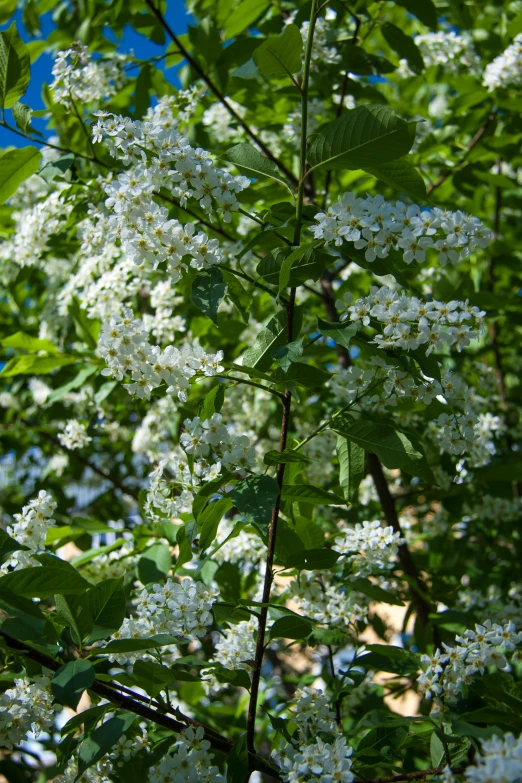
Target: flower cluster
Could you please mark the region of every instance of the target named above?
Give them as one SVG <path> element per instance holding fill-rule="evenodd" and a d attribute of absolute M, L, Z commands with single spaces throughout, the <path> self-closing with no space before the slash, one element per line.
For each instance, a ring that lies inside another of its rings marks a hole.
<path fill-rule="evenodd" d="M 220 351 L 216 354 L 207 354 L 199 345 L 185 346 L 180 350 L 169 344 L 163 351 L 159 346 L 153 346 L 148 342 L 145 327 L 140 319 L 134 318 L 131 309 L 124 308 L 123 316 L 114 313 L 109 322 L 104 323 L 98 344 L 98 350 L 109 366 L 101 372 L 105 375 L 110 375 L 121 381 L 126 376 L 131 376 L 132 382 L 124 385 L 130 393 L 142 398 L 150 399 L 151 392 L 166 382 L 168 395 L 176 393 L 181 401 L 186 401 L 189 380 L 198 373 L 210 377 L 214 376 L 224 369 L 220 364 L 224 354 Z"/>
<path fill-rule="evenodd" d="M 335 715 L 332 709 L 330 699 L 321 690 L 306 687 L 297 690 L 294 697 L 293 716 L 299 728 L 300 735 L 304 739 L 311 739 L 319 732 L 334 733 L 336 729 Z"/>
<path fill-rule="evenodd" d="M 176 495 L 172 496 L 172 489 L 164 474 L 166 468 L 167 460 L 162 460 L 149 476 L 150 482 L 144 507 L 145 516 L 155 523 L 159 523 L 178 518 L 181 513 L 190 513 L 192 508 L 193 494 L 190 490 L 184 488 Z M 182 477 L 189 483 L 190 475 Z"/>
<path fill-rule="evenodd" d="M 482 333 L 485 312 L 467 302 L 453 300 L 448 303 L 435 300 L 424 301 L 415 296 L 410 296 L 403 291 L 384 286 L 380 287 L 372 286 L 369 296 L 359 298 L 352 304 L 352 294 L 345 294 L 344 302 L 338 302 L 339 307 L 346 306 L 346 311 L 341 316 L 341 320 L 348 319 L 366 326 L 377 323 L 384 324 L 383 333 L 375 336 L 373 342 L 382 348 L 402 348 L 413 351 L 421 346 L 427 346 L 426 355 L 430 354 L 432 350 L 455 346 L 459 352 Z"/>
<path fill-rule="evenodd" d="M 165 755 L 159 763 L 150 768 L 148 778 L 149 783 L 216 783 L 225 783 L 224 777 L 219 773 L 219 769 L 212 764 L 213 754 L 209 753 L 210 742 L 204 739 L 204 730 L 201 726 L 195 730 L 191 728 L 186 729 L 175 744 L 176 750 L 174 754 Z"/>
<path fill-rule="evenodd" d="M 24 740 L 28 731 L 37 737 L 42 732 L 48 731 L 52 727 L 54 720 L 54 712 L 52 708 L 53 699 L 50 688 L 50 678 L 46 676 L 35 676 L 31 682 L 27 677 L 16 680 L 13 688 L 9 688 L 0 695 L 0 747 L 10 749 Z"/>
<path fill-rule="evenodd" d="M 343 783 L 351 783 L 354 777 L 351 771 L 351 760 L 352 748 L 348 747 L 344 737 L 338 737 L 334 740 L 333 736 L 338 730 L 334 715 L 329 705 L 330 701 L 321 691 L 306 688 L 296 691 L 294 704 L 293 717 L 299 726 L 290 744 L 282 740 L 280 749 L 273 752 L 272 757 L 281 769 L 281 776 L 285 783 L 306 783 L 310 781 L 343 781 Z M 320 733 L 332 735 L 332 742 L 328 742 L 317 736 Z"/>
<path fill-rule="evenodd" d="M 419 376 L 415 378 L 393 365 L 388 364 L 379 357 L 375 357 L 363 368 L 353 365 L 348 368 L 337 368 L 328 385 L 331 390 L 333 398 L 342 406 L 356 402 L 360 409 L 376 412 L 380 412 L 396 406 L 399 401 L 408 399 L 428 406 L 442 391 L 441 384 L 436 380 Z M 364 394 L 368 389 L 368 394 Z"/>
<path fill-rule="evenodd" d="M 367 613 L 365 607 L 361 606 L 363 595 L 355 594 L 353 590 L 346 591 L 344 587 L 335 583 L 329 575 L 303 571 L 299 574 L 299 580 L 291 583 L 289 593 L 293 600 L 298 600 L 304 614 L 312 618 L 317 622 L 335 626 L 347 627 L 360 620 L 364 620 Z"/>
<path fill-rule="evenodd" d="M 392 567 L 395 563 L 399 546 L 403 542 L 400 532 L 395 532 L 391 526 L 383 527 L 378 519 L 371 522 L 365 521 L 361 524 L 357 523 L 354 528 L 345 528 L 342 535 L 335 539 L 336 550 L 347 556 L 353 567 L 354 575 L 370 574 L 383 569 Z"/>
<path fill-rule="evenodd" d="M 424 655 L 420 658 L 424 669 L 418 680 L 419 686 L 426 697 L 433 697 L 436 710 L 443 708 L 444 702 L 454 702 L 464 685 L 470 683 L 474 675 L 482 673 L 490 666 L 497 666 L 500 670 L 508 667 L 507 655 L 515 650 L 518 645 L 522 644 L 522 633 L 518 633 L 514 624 L 510 621 L 502 625 L 487 620 L 481 625 L 476 625 L 474 630 L 468 630 L 461 636 L 456 637 L 457 646 L 451 646 L 443 643 L 444 651 L 438 650 L 432 656 Z"/>
<path fill-rule="evenodd" d="M 193 640 L 205 635 L 213 621 L 211 609 L 218 594 L 217 589 L 207 587 L 202 583 L 188 577 L 176 583 L 169 578 L 164 584 L 154 584 L 150 590 L 144 588 L 134 601 L 136 618 L 126 618 L 121 627 L 111 638 L 116 639 L 139 638 L 145 639 L 155 634 L 167 634 L 179 637 L 181 641 Z M 121 663 L 130 660 L 130 656 L 137 657 L 134 653 L 109 654 L 109 660 Z"/>
<path fill-rule="evenodd" d="M 479 71 L 481 66 L 480 59 L 475 51 L 471 37 L 467 34 L 458 34 L 453 31 L 442 31 L 432 32 L 416 36 L 414 40 L 421 53 L 426 66 L 443 65 L 445 70 L 455 74 L 464 70 L 474 72 Z"/>
<path fill-rule="evenodd" d="M 58 184 L 52 193 L 48 193 L 45 187 L 40 193 L 41 198 L 35 203 L 28 206 L 22 205 L 12 215 L 15 222 L 15 229 L 11 238 L 2 242 L 0 248 L 0 258 L 6 261 L 11 261 L 20 266 L 37 266 L 48 249 L 49 240 L 61 232 L 72 209 L 72 204 L 65 202 L 60 186 Z"/>
<path fill-rule="evenodd" d="M 37 561 L 33 559 L 32 554 L 43 548 L 49 527 L 56 523 L 52 517 L 57 505 L 53 499 L 45 490 L 41 490 L 36 498 L 32 499 L 27 506 L 23 507 L 22 514 L 14 514 L 15 524 L 7 527 L 7 533 L 26 549 L 15 551 L 7 558 L 0 568 L 0 572 L 4 573 L 11 569 L 17 570 L 31 566 L 39 565 Z"/>
<path fill-rule="evenodd" d="M 471 783 L 483 783 L 487 780 L 494 781 L 501 781 L 505 783 L 517 783 L 522 777 L 522 734 L 516 739 L 512 733 L 506 733 L 503 738 L 494 736 L 486 740 L 482 740 L 482 752 L 475 756 L 473 765 L 468 767 L 464 773 L 467 780 Z"/>
<path fill-rule="evenodd" d="M 251 662 L 255 657 L 255 644 L 254 633 L 257 629 L 257 622 L 255 618 L 251 618 L 250 620 L 237 623 L 232 625 L 225 631 L 216 644 L 215 660 L 229 670 L 235 670 L 242 669 L 248 671 L 251 669 Z"/>
<path fill-rule="evenodd" d="M 520 517 L 522 513 L 522 498 L 516 497 L 511 499 L 493 496 L 489 494 L 485 494 L 478 500 L 473 503 L 472 507 L 466 509 L 467 513 L 474 518 L 483 521 L 499 523 L 505 523 L 516 522 Z"/>
<path fill-rule="evenodd" d="M 522 32 L 515 37 L 512 44 L 506 48 L 504 52 L 487 65 L 483 77 L 483 84 L 491 91 L 500 88 L 506 88 L 512 85 L 519 85 L 522 80 Z"/>
<path fill-rule="evenodd" d="M 335 64 L 341 61 L 342 55 L 335 47 L 329 44 L 329 34 L 332 30 L 327 18 L 320 17 L 316 19 L 312 48 L 312 63 L 318 63 Z M 309 22 L 305 21 L 301 26 L 300 30 L 303 43 L 303 53 L 306 49 L 306 44 L 308 39 L 309 27 Z"/>
<path fill-rule="evenodd" d="M 69 419 L 66 423 L 63 433 L 58 433 L 58 439 L 65 448 L 72 450 L 83 448 L 93 439 L 87 434 L 87 424 L 76 419 Z"/>
<path fill-rule="evenodd" d="M 232 535 L 238 520 L 223 518 L 221 522 L 215 540 L 215 547 L 220 547 L 214 556 L 214 560 L 220 564 L 228 562 L 239 566 L 242 571 L 250 572 L 254 570 L 259 573 L 259 562 L 263 560 L 266 552 L 266 547 L 256 532 L 243 528 Z"/>
<path fill-rule="evenodd" d="M 491 240 L 491 231 L 485 227 L 479 219 L 459 211 L 454 212 L 437 208 L 422 208 L 417 205 L 408 205 L 400 201 L 394 203 L 388 202 L 380 195 L 361 198 L 350 192 L 346 192 L 325 212 L 318 213 L 315 217 L 317 224 L 310 227 L 316 239 L 324 239 L 326 244 L 342 245 L 344 241 L 353 242 L 356 249 L 364 250 L 366 262 L 374 262 L 376 258 L 386 258 L 392 250 L 400 252 L 405 263 L 424 262 L 429 249 L 437 251 L 439 264 L 444 265 L 449 261 L 455 265 L 476 247 L 485 248 Z"/>
<path fill-rule="evenodd" d="M 222 465 L 227 469 L 245 470 L 254 468 L 256 457 L 255 450 L 246 435 L 234 435 L 223 422 L 221 414 L 217 413 L 202 422 L 199 417 L 184 420 L 185 430 L 180 438 L 180 444 L 186 453 L 198 458 L 211 456 L 214 463 L 214 473 L 219 474 Z"/>
<path fill-rule="evenodd" d="M 122 70 L 119 62 L 115 60 L 94 60 L 85 46 L 78 42 L 74 42 L 69 50 L 58 52 L 52 70 L 54 80 L 50 87 L 54 94 L 54 99 L 68 109 L 73 109 L 76 104 L 80 106 L 87 104 L 97 103 L 115 94 L 121 86 L 122 80 Z"/>
<path fill-rule="evenodd" d="M 111 114 L 100 114 L 93 131 L 95 142 L 106 138 L 112 155 L 131 167 L 120 175 L 114 182 L 107 181 L 108 207 L 113 209 L 112 223 L 115 231 L 124 241 L 128 238 L 138 242 L 135 236 L 138 228 L 141 241 L 151 245 L 148 254 L 163 255 L 158 261 L 168 259 L 170 245 L 183 241 L 183 235 L 177 236 L 175 230 L 179 225 L 176 220 L 168 222 L 164 214 L 153 209 L 152 195 L 164 188 L 184 206 L 190 198 L 196 199 L 204 211 L 211 215 L 216 204 L 225 221 L 230 221 L 232 213 L 238 209 L 237 193 L 249 186 L 249 180 L 243 176 L 234 176 L 216 167 L 208 152 L 200 148 L 194 149 L 187 140 L 176 128 L 176 120 L 161 107 L 160 111 L 153 110 L 143 122 Z M 129 241 L 129 251 L 133 247 Z M 149 214 L 152 207 L 152 219 Z"/>

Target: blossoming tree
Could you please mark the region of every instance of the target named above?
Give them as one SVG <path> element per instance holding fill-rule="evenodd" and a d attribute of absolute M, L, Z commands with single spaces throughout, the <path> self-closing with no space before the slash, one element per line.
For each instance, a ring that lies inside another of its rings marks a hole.
<path fill-rule="evenodd" d="M 271 781 L 337 783 L 420 780 L 516 783 L 522 779 L 522 583 L 520 407 L 522 153 L 522 3 L 445 0 L 237 0 L 189 0 L 189 32 L 177 36 L 166 0 L 91 0 L 87 3 L 27 0 L 11 22 L 17 3 L 6 0 L 0 7 L 0 125 L 13 144 L 0 158 L 1 527 L 0 532 L 0 778 L 11 782 L 166 783 Z M 42 86 L 43 110 L 25 105 L 24 96 L 44 51 L 54 56 L 52 84 Z M 146 60 L 139 48 L 149 38 L 159 53 Z M 32 127 L 33 115 L 47 120 L 44 136 Z M 133 28 L 134 52 L 120 43 Z"/>

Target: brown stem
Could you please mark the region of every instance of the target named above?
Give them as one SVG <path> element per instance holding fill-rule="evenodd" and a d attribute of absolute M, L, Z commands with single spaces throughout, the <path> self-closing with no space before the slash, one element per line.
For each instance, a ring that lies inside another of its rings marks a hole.
<path fill-rule="evenodd" d="M 88 690 L 100 696 L 116 706 L 127 711 L 135 714 L 175 733 L 181 733 L 187 728 L 187 724 L 163 714 L 140 702 L 122 695 L 106 684 L 95 680 Z M 0 634 L 11 649 L 24 654 L 31 660 L 53 671 L 57 671 L 64 663 L 37 650 L 26 643 L 12 637 L 0 629 Z M 225 737 L 204 726 L 205 738 L 216 751 L 228 754 L 233 746 L 232 742 Z M 251 769 L 263 772 L 278 778 L 278 771 L 258 755 L 250 758 Z M 187 719 L 189 724 L 193 722 Z"/>
<path fill-rule="evenodd" d="M 433 611 L 433 607 L 423 594 L 427 593 L 427 588 L 421 577 L 407 544 L 403 542 L 398 549 L 398 556 L 400 565 L 404 573 L 410 580 L 409 585 L 411 597 L 417 616 L 421 623 L 422 627 L 427 627 L 429 623 L 429 614 Z M 391 493 L 379 458 L 374 454 L 367 454 L 368 467 L 373 480 L 386 521 L 396 533 L 402 534 L 402 530 L 398 516 L 394 498 Z M 433 636 L 435 647 L 441 647 L 441 641 L 439 629 L 434 624 L 433 629 Z"/>
<path fill-rule="evenodd" d="M 263 152 L 285 175 L 294 185 L 297 184 L 297 180 L 293 173 L 274 155 L 263 141 L 255 134 L 244 120 L 235 110 L 227 100 L 223 94 L 190 53 L 186 49 L 183 45 L 159 10 L 151 0 L 144 0 L 178 49 L 180 54 L 184 57 L 193 69 L 232 116 L 238 122 L 248 135 Z"/>
<path fill-rule="evenodd" d="M 281 501 L 281 492 L 284 480 L 285 464 L 278 464 L 276 478 L 279 489 L 279 493 L 273 508 L 269 530 L 267 549 L 266 567 L 262 598 L 263 605 L 260 612 L 250 694 L 250 698 L 247 719 L 247 747 L 250 752 L 255 752 L 254 740 L 257 703 L 265 643 L 265 635 L 268 616 L 268 607 L 273 579 L 273 565 L 278 523 Z M 280 436 L 279 451 L 283 452 L 286 446 L 290 421 L 291 399 L 291 390 L 286 390 L 282 400 L 282 419 Z M 288 324 L 289 338 L 288 342 L 292 342 L 293 322 L 293 312 L 295 300 L 295 289 L 292 289 L 288 311 Z"/>
<path fill-rule="evenodd" d="M 464 156 L 458 164 L 452 169 L 446 169 L 435 182 L 429 185 L 427 189 L 427 195 L 429 196 L 433 191 L 439 187 L 463 165 L 472 149 L 476 146 L 494 121 L 496 117 L 496 112 L 491 112 L 484 124 L 476 133 L 467 146 Z"/>
<path fill-rule="evenodd" d="M 111 475 L 95 465 L 88 459 L 84 457 L 75 450 L 69 449 L 65 446 L 53 435 L 43 430 L 39 430 L 39 434 L 60 449 L 66 452 L 77 461 L 90 469 L 95 473 L 104 479 L 110 482 L 123 493 L 129 495 L 138 501 L 138 493 L 122 484 L 119 479 Z M 37 429 L 34 425 L 23 419 L 19 420 L 30 429 Z"/>

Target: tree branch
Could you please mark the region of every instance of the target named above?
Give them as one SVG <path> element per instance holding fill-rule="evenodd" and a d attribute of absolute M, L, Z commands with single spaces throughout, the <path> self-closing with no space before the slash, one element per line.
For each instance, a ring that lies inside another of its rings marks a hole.
<path fill-rule="evenodd" d="M 427 588 L 420 576 L 413 558 L 406 543 L 399 547 L 398 555 L 400 564 L 404 574 L 410 578 L 409 588 L 411 597 L 417 616 L 425 628 L 429 622 L 429 615 L 434 609 L 424 596 L 427 592 Z M 394 498 L 391 493 L 379 459 L 376 454 L 367 454 L 367 464 L 376 489 L 386 522 L 393 528 L 394 532 L 402 533 Z M 329 321 L 334 322 L 338 320 L 338 315 L 335 305 L 335 297 L 331 282 L 331 276 L 327 269 L 321 278 L 321 284 L 326 313 Z M 339 347 L 339 363 L 346 368 L 351 365 L 351 359 L 348 350 L 343 347 Z M 439 647 L 441 642 L 439 630 L 435 625 L 433 629 L 434 644 Z M 418 589 L 413 586 L 412 582 Z"/>
<path fill-rule="evenodd" d="M 96 680 L 88 690 L 100 696 L 116 706 L 127 711 L 135 714 L 175 733 L 180 734 L 190 725 L 202 725 L 187 718 L 187 724 L 163 714 L 136 700 L 122 695 L 106 684 Z M 50 656 L 11 636 L 0 629 L 0 633 L 10 649 L 26 655 L 29 659 L 52 671 L 56 671 L 64 664 Z M 228 754 L 233 746 L 232 741 L 203 725 L 205 733 L 205 738 L 214 750 Z M 266 773 L 279 780 L 279 775 L 277 769 L 256 754 L 252 754 L 250 758 L 251 769 Z"/>
<path fill-rule="evenodd" d="M 293 184 L 297 184 L 296 176 L 276 157 L 262 140 L 256 135 L 245 121 L 235 110 L 227 100 L 223 94 L 212 80 L 205 72 L 199 64 L 183 45 L 160 11 L 151 0 L 144 0 L 169 36 L 178 48 L 179 52 L 187 61 L 193 69 L 227 110 L 234 119 L 238 122 L 248 135 L 263 152 L 280 170 Z"/>
<path fill-rule="evenodd" d="M 133 490 L 128 488 L 117 478 L 107 473 L 102 469 L 98 467 L 88 459 L 84 457 L 75 450 L 70 449 L 65 446 L 53 435 L 37 427 L 24 419 L 19 419 L 25 426 L 32 430 L 38 430 L 39 434 L 60 449 L 64 451 L 86 467 L 90 469 L 95 473 L 104 479 L 110 482 L 123 493 L 129 495 L 138 501 L 138 493 Z"/>
<path fill-rule="evenodd" d="M 268 617 L 268 607 L 273 579 L 273 566 L 283 483 L 285 471 L 285 462 L 277 466 L 276 479 L 279 491 L 272 513 L 268 536 L 266 566 L 261 607 L 252 675 L 250 698 L 247 717 L 247 746 L 250 753 L 255 752 L 254 738 L 258 696 L 262 665 L 265 649 L 265 636 Z M 312 0 L 309 29 L 303 71 L 301 90 L 301 133 L 300 156 L 300 173 L 296 204 L 296 222 L 293 241 L 293 246 L 299 246 L 301 241 L 302 219 L 306 171 L 306 155 L 308 108 L 308 90 L 312 49 L 317 13 L 317 0 Z M 290 423 L 292 392 L 287 388 L 281 400 L 283 406 L 279 446 L 279 452 L 285 451 Z M 293 339 L 293 322 L 296 292 L 296 288 L 291 288 L 289 300 L 285 305 L 287 314 L 287 342 L 291 343 Z"/>

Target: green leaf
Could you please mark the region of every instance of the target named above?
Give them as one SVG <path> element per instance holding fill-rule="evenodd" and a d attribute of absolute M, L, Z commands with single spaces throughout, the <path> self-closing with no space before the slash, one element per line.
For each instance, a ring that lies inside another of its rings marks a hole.
<path fill-rule="evenodd" d="M 401 58 L 406 59 L 411 70 L 418 74 L 424 70 L 425 66 L 421 53 L 412 38 L 403 32 L 400 28 L 389 22 L 384 22 L 380 28 L 388 44 L 397 54 Z"/>
<path fill-rule="evenodd" d="M 11 108 L 26 91 L 30 81 L 30 59 L 28 50 L 18 34 L 15 22 L 13 22 L 7 31 L 0 32 L 0 108 Z"/>
<path fill-rule="evenodd" d="M 171 568 L 172 564 L 172 559 L 169 547 L 164 544 L 155 544 L 146 550 L 138 562 L 137 570 L 140 581 L 144 584 L 163 582 Z"/>
<path fill-rule="evenodd" d="M 281 174 L 276 164 L 260 153 L 255 147 L 248 143 L 239 143 L 225 152 L 224 158 L 232 163 L 249 177 L 259 178 L 260 177 L 267 177 L 281 183 L 291 190 L 291 185 Z"/>
<path fill-rule="evenodd" d="M 99 651 L 102 654 L 124 653 L 155 649 L 178 643 L 179 639 L 173 636 L 164 634 L 158 634 L 145 639 L 137 639 L 133 638 L 125 639 L 118 639 L 111 641 Z"/>
<path fill-rule="evenodd" d="M 47 353 L 56 353 L 59 349 L 49 340 L 42 340 L 24 332 L 16 332 L 8 337 L 4 337 L 1 343 L 4 348 L 21 348 L 29 353 L 38 353 L 38 351 L 47 351 Z"/>
<path fill-rule="evenodd" d="M 305 618 L 294 615 L 280 618 L 273 623 L 270 629 L 269 638 L 271 640 L 276 638 L 295 639 L 306 639 L 310 634 L 312 630 L 312 623 Z"/>
<path fill-rule="evenodd" d="M 436 7 L 432 0 L 394 0 L 395 4 L 400 6 L 406 8 L 408 12 L 416 16 L 422 23 L 431 28 L 436 30 L 438 22 L 438 15 Z"/>
<path fill-rule="evenodd" d="M 75 160 L 75 155 L 72 153 L 66 153 L 53 160 L 50 161 L 43 166 L 38 173 L 45 181 L 49 183 L 57 177 L 63 176 L 63 174 L 71 168 Z"/>
<path fill-rule="evenodd" d="M 404 158 L 401 159 L 381 164 L 375 167 L 364 167 L 365 171 L 400 192 L 407 194 L 416 201 L 426 201 L 426 185 L 420 173 Z"/>
<path fill-rule="evenodd" d="M 285 372 L 289 369 L 292 363 L 296 361 L 303 352 L 303 343 L 305 338 L 303 337 L 297 340 L 277 348 L 273 349 L 272 354 L 279 364 L 282 370 Z"/>
<path fill-rule="evenodd" d="M 155 697 L 171 683 L 175 681 L 175 676 L 168 667 L 148 660 L 137 660 L 133 667 L 133 675 L 149 696 Z"/>
<path fill-rule="evenodd" d="M 318 317 L 318 327 L 321 334 L 335 341 L 337 344 L 349 349 L 351 338 L 355 335 L 358 330 L 358 325 L 350 322 L 351 321 L 333 322 L 328 322 Z"/>
<path fill-rule="evenodd" d="M 79 780 L 85 771 L 99 761 L 118 741 L 123 734 L 125 734 L 132 725 L 136 716 L 128 713 L 123 715 L 118 715 L 108 720 L 90 734 L 81 744 L 79 748 L 78 759 L 78 774 L 75 780 Z"/>
<path fill-rule="evenodd" d="M 312 460 L 299 451 L 285 450 L 282 452 L 275 450 L 271 450 L 264 455 L 263 463 L 267 465 L 290 464 L 299 464 L 312 463 Z"/>
<path fill-rule="evenodd" d="M 272 377 L 275 381 L 289 385 L 297 384 L 309 388 L 314 388 L 318 386 L 323 386 L 331 378 L 332 374 L 314 366 L 305 364 L 301 362 L 293 362 L 286 372 L 280 367 L 272 373 Z"/>
<path fill-rule="evenodd" d="M 12 591 L 15 595 L 30 598 L 46 598 L 56 594 L 80 594 L 92 586 L 73 568 L 66 569 L 61 566 L 42 566 L 15 571 L 0 577 L 0 593 L 7 593 Z"/>
<path fill-rule="evenodd" d="M 0 529 L 0 564 L 4 563 L 6 559 L 8 559 L 13 552 L 21 550 L 26 548 L 21 545 L 14 539 L 9 536 L 4 530 Z"/>
<path fill-rule="evenodd" d="M 283 560 L 286 567 L 307 570 L 325 570 L 333 568 L 341 554 L 331 549 L 319 548 L 317 549 L 308 549 L 293 553 L 289 555 Z"/>
<path fill-rule="evenodd" d="M 295 485 L 283 485 L 282 490 L 282 496 L 283 500 L 324 505 L 341 505 L 345 507 L 346 503 L 344 498 L 331 492 L 325 490 L 308 484 L 297 484 Z"/>
<path fill-rule="evenodd" d="M 36 173 L 40 165 L 41 155 L 36 147 L 29 146 L 5 152 L 0 158 L 0 205 L 5 203 L 16 191 L 18 188 L 27 178 Z"/>
<path fill-rule="evenodd" d="M 224 6 L 230 12 L 222 18 L 220 10 L 218 10 L 218 20 L 223 24 L 227 38 L 235 37 L 256 21 L 266 10 L 271 4 L 270 0 L 241 0 L 236 4 L 229 4 Z"/>
<path fill-rule="evenodd" d="M 12 111 L 15 122 L 17 126 L 23 133 L 28 134 L 29 132 L 38 135 L 42 135 L 36 129 L 31 126 L 32 109 L 28 105 L 18 102 L 16 102 L 12 107 Z"/>
<path fill-rule="evenodd" d="M 342 47 L 338 46 L 338 50 L 341 55 L 343 68 L 351 73 L 359 75 L 373 75 L 393 72 L 396 66 L 386 59 L 367 52 L 360 47 L 355 45 L 350 41 L 346 46 Z"/>
<path fill-rule="evenodd" d="M 234 474 L 231 472 L 225 472 L 211 481 L 203 485 L 195 495 L 192 507 L 192 512 L 196 521 L 198 520 L 200 515 L 210 498 L 217 493 L 222 486 L 233 478 Z"/>
<path fill-rule="evenodd" d="M 254 475 L 242 480 L 235 486 L 230 495 L 234 504 L 240 513 L 250 516 L 256 523 L 267 526 L 270 521 L 273 508 L 279 494 L 279 488 L 277 482 L 269 476 L 263 475 Z"/>
<path fill-rule="evenodd" d="M 86 367 L 82 368 L 72 380 L 53 391 L 46 400 L 47 404 L 51 404 L 62 398 L 71 391 L 77 388 L 82 387 L 87 379 L 95 373 L 99 371 L 99 365 L 89 365 Z"/>
<path fill-rule="evenodd" d="M 97 347 L 101 323 L 98 319 L 92 319 L 87 316 L 86 311 L 82 308 L 78 299 L 74 298 L 72 302 L 68 307 L 68 312 L 74 322 L 77 335 L 80 340 L 85 343 L 94 351 Z"/>
<path fill-rule="evenodd" d="M 226 293 L 227 287 L 223 280 L 223 276 L 220 269 L 214 266 L 207 270 L 203 270 L 199 272 L 192 286 L 191 299 L 195 306 L 212 320 L 217 326 L 217 314 L 219 305 Z"/>
<path fill-rule="evenodd" d="M 404 606 L 404 603 L 392 593 L 383 589 L 369 580 L 359 576 L 358 578 L 350 580 L 350 586 L 355 590 L 362 593 L 376 601 L 398 606 Z"/>
<path fill-rule="evenodd" d="M 250 309 L 252 305 L 252 297 L 235 275 L 226 270 L 222 270 L 223 279 L 227 286 L 227 296 L 235 306 L 239 312 L 244 322 L 248 324 L 250 317 Z"/>
<path fill-rule="evenodd" d="M 280 269 L 278 287 L 280 293 L 288 285 L 290 278 L 291 270 L 294 263 L 306 254 L 313 254 L 313 248 L 309 245 L 302 245 L 295 248 L 285 257 Z"/>
<path fill-rule="evenodd" d="M 335 261 L 334 257 L 311 246 L 301 246 L 305 249 L 302 254 L 296 253 L 295 248 L 290 247 L 276 248 L 265 255 L 258 265 L 256 271 L 267 283 L 279 285 L 281 272 L 283 265 L 288 262 L 289 257 L 292 257 L 287 284 L 295 287 L 309 280 L 317 281 L 326 268 Z"/>
<path fill-rule="evenodd" d="M 13 377 L 26 374 L 35 375 L 47 374 L 61 367 L 79 362 L 79 357 L 66 355 L 54 355 L 49 357 L 34 355 L 23 355 L 12 359 L 7 362 L 0 374 L 3 377 Z"/>
<path fill-rule="evenodd" d="M 106 579 L 87 591 L 85 595 L 93 622 L 93 627 L 88 640 L 89 645 L 106 638 L 118 630 L 121 626 L 125 617 L 127 600 L 123 587 L 123 577 L 118 578 Z"/>
<path fill-rule="evenodd" d="M 357 664 L 369 669 L 395 673 L 403 675 L 414 674 L 419 670 L 420 665 L 418 656 L 402 648 L 395 647 L 388 645 L 370 644 L 364 649 L 370 651 L 369 655 L 364 655 L 357 658 Z"/>
<path fill-rule="evenodd" d="M 0 24 L 4 24 L 16 11 L 18 2 L 15 0 L 3 0 L 0 4 Z"/>
<path fill-rule="evenodd" d="M 81 650 L 83 641 L 88 638 L 93 628 L 93 618 L 88 605 L 87 591 L 80 595 L 57 595 L 55 600 L 56 610 L 58 614 L 62 617 L 76 634 L 76 642 Z"/>
<path fill-rule="evenodd" d="M 272 352 L 273 349 L 287 342 L 288 330 L 287 314 L 286 310 L 282 310 L 277 313 L 259 333 L 252 347 L 245 351 L 243 358 L 243 365 L 263 371 L 269 368 L 273 361 Z M 302 317 L 302 309 L 296 308 L 294 312 L 294 332 L 296 337 L 299 333 Z"/>
<path fill-rule="evenodd" d="M 275 76 L 279 77 L 290 76 L 301 71 L 302 61 L 303 42 L 299 28 L 293 24 L 288 24 L 281 35 L 268 38 L 254 51 L 253 58 L 261 73 L 266 76 Z"/>
<path fill-rule="evenodd" d="M 332 429 L 369 452 L 377 455 L 384 465 L 390 469 L 399 468 L 411 475 L 420 476 L 431 475 L 431 471 L 419 445 L 411 438 L 387 425 L 376 423 L 362 419 L 356 420 L 346 416 L 337 418 Z"/>
<path fill-rule="evenodd" d="M 226 777 L 227 783 L 244 783 L 248 780 L 249 774 L 249 757 L 247 745 L 247 735 L 243 734 L 234 744 L 227 756 L 226 762 L 227 764 L 227 772 Z"/>
<path fill-rule="evenodd" d="M 85 690 L 92 686 L 95 678 L 95 669 L 89 661 L 81 659 L 69 662 L 56 671 L 51 682 L 51 691 L 58 702 L 75 710 Z"/>
<path fill-rule="evenodd" d="M 408 153 L 415 139 L 416 122 L 408 123 L 398 117 L 386 106 L 368 104 L 346 112 L 317 135 L 308 150 L 308 160 L 313 169 L 326 167 L 330 169 L 357 169 L 376 166 L 402 157 Z"/>
<path fill-rule="evenodd" d="M 225 513 L 231 508 L 233 504 L 229 497 L 226 497 L 221 499 L 210 502 L 205 509 L 199 516 L 197 521 L 200 532 L 200 539 L 199 546 L 202 551 L 206 550 L 212 543 L 217 535 L 219 524 Z"/>
<path fill-rule="evenodd" d="M 221 409 L 224 403 L 225 387 L 223 383 L 218 383 L 205 397 L 199 415 L 201 421 L 205 421 L 211 418 L 214 413 L 218 413 Z"/>
<path fill-rule="evenodd" d="M 343 490 L 345 498 L 348 502 L 352 502 L 357 494 L 358 488 L 365 474 L 365 464 L 364 466 L 365 454 L 364 449 L 359 445 L 338 434 L 336 448 L 339 464 L 340 475 L 339 480 L 340 485 Z"/>

